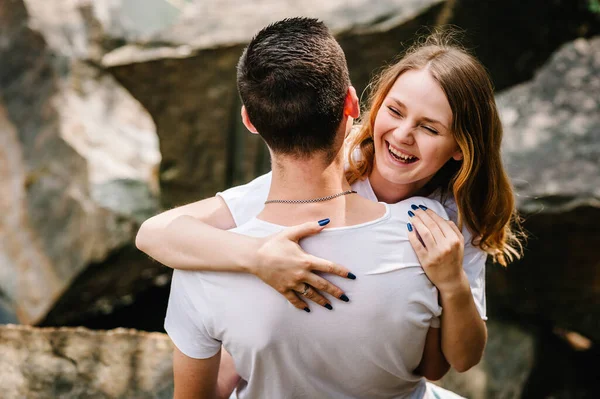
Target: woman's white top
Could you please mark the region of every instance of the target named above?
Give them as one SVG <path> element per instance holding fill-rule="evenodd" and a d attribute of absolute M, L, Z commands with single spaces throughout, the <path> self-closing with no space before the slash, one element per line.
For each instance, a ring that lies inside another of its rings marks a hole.
<path fill-rule="evenodd" d="M 224 200 L 229 209 L 237 226 L 241 226 L 255 217 L 262 211 L 269 192 L 272 173 L 267 173 L 244 185 L 237 186 L 216 194 Z M 485 278 L 485 266 L 487 254 L 478 247 L 471 245 L 472 235 L 467 227 L 463 226 L 462 232 L 465 242 L 463 266 L 468 278 L 475 304 L 479 313 L 483 320 L 487 320 L 486 311 Z M 377 202 L 379 202 L 368 179 L 356 181 L 351 188 L 364 198 Z M 457 224 L 458 215 L 457 206 L 453 198 L 448 198 L 442 203 L 449 218 Z M 428 198 L 441 202 L 439 196 L 435 193 Z"/>

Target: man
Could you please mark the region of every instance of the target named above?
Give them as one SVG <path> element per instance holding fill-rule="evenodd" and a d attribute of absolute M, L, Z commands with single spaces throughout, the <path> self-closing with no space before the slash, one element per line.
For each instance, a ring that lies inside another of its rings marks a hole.
<path fill-rule="evenodd" d="M 414 370 L 426 375 L 442 375 L 448 368 L 440 349 L 437 291 L 425 275 L 407 239 L 408 212 L 411 202 L 388 205 L 372 202 L 354 194 L 344 177 L 342 147 L 351 119 L 359 116 L 358 98 L 350 85 L 346 61 L 342 50 L 323 24 L 313 19 L 291 18 L 272 24 L 259 32 L 244 51 L 238 66 L 238 86 L 243 105 L 242 120 L 250 131 L 261 135 L 270 149 L 272 161 L 272 181 L 265 208 L 256 218 L 233 230 L 240 234 L 258 237 L 279 232 L 286 226 L 317 220 L 331 228 L 301 242 L 307 252 L 345 266 L 357 274 L 358 279 L 347 292 L 350 303 L 344 306 L 315 308 L 310 314 L 294 310 L 288 301 L 254 276 L 246 274 L 182 271 L 174 272 L 165 328 L 175 345 L 174 364 L 176 398 L 210 398 L 229 394 L 226 389 L 217 388 L 221 345 L 231 354 L 242 381 L 238 386 L 239 398 L 423 398 L 426 394 L 425 382 Z M 442 215 L 446 213 L 440 204 L 425 198 L 412 198 Z M 299 295 L 308 295 L 313 288 L 306 284 Z M 333 283 L 342 278 L 329 276 Z"/>

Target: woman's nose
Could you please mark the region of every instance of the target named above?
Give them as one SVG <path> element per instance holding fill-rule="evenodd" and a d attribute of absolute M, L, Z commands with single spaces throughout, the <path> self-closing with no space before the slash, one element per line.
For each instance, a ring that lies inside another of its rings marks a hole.
<path fill-rule="evenodd" d="M 406 119 L 401 121 L 394 131 L 393 136 L 397 141 L 411 146 L 414 142 L 414 125 L 408 120 Z"/>

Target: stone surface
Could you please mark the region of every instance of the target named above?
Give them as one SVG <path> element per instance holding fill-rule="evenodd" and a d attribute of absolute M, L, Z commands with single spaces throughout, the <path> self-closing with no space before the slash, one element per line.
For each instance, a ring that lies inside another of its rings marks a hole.
<path fill-rule="evenodd" d="M 173 390 L 172 363 L 172 343 L 166 335 L 158 333 L 143 333 L 132 330 L 119 329 L 108 331 L 92 331 L 81 328 L 44 329 L 12 325 L 0 327 L 0 385 L 2 389 L 2 397 L 7 399 L 78 398 L 166 398 L 171 398 Z"/>
<path fill-rule="evenodd" d="M 600 14 L 590 11 L 589 0 L 557 0 L 541 3 L 537 0 L 508 0 L 485 2 L 477 0 L 448 0 L 443 11 L 437 21 L 440 24 L 452 24 L 465 30 L 466 44 L 489 70 L 496 88 L 501 90 L 530 79 L 536 70 L 546 63 L 549 56 L 561 45 L 582 36 L 589 37 L 600 33 Z"/>
<path fill-rule="evenodd" d="M 36 16 L 30 21 L 23 1 L 0 0 L 0 57 L 3 61 L 0 70 L 0 183 L 3 193 L 0 207 L 0 320 L 27 323 L 35 323 L 42 319 L 76 276 L 91 263 L 100 263 L 113 251 L 131 243 L 140 221 L 157 210 L 155 197 L 157 188 L 155 168 L 159 158 L 153 122 L 137 101 L 115 82 L 114 78 L 72 52 L 60 52 L 46 43 L 45 34 L 53 40 L 49 32 L 31 30 L 28 24 L 42 26 Z M 69 19 L 62 19 L 63 27 L 68 27 Z"/>
<path fill-rule="evenodd" d="M 529 376 L 534 363 L 535 341 L 534 336 L 516 324 L 490 320 L 487 324 L 489 337 L 483 358 L 479 364 L 465 373 L 459 373 L 452 369 L 442 380 L 437 383 L 441 386 L 469 399 L 511 399 L 519 397 Z"/>
<path fill-rule="evenodd" d="M 537 74 L 533 80 L 499 94 L 497 98 L 506 134 L 503 152 L 504 159 L 517 191 L 518 206 L 525 217 L 525 224 L 529 237 L 524 259 L 504 269 L 489 267 L 488 294 L 491 304 L 505 312 L 548 322 L 556 326 L 580 333 L 596 341 L 600 342 L 600 253 L 597 248 L 600 239 L 600 133 L 600 36 L 589 40 L 580 39 L 563 46 Z"/>

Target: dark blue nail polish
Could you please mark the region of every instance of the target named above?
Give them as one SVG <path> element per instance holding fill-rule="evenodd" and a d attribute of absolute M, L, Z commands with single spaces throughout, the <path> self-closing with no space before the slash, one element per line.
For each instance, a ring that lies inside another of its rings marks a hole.
<path fill-rule="evenodd" d="M 306 306 L 303 310 L 306 312 L 310 313 L 310 309 L 307 307 Z"/>
<path fill-rule="evenodd" d="M 413 204 L 411 204 L 411 208 L 414 210 L 420 209 L 419 208 L 419 207 Z"/>
<path fill-rule="evenodd" d="M 409 209 L 408 214 L 410 217 L 414 217 L 416 215 L 411 211 Z"/>
<path fill-rule="evenodd" d="M 347 275 L 348 278 L 354 280 L 356 279 L 356 277 L 353 273 L 349 272 Z"/>
<path fill-rule="evenodd" d="M 412 232 L 413 230 L 413 228 L 410 222 L 409 224 L 408 222 L 407 227 L 409 232 Z"/>
<path fill-rule="evenodd" d="M 419 205 L 419 209 L 420 208 L 424 211 L 426 211 L 428 208 L 427 207 L 423 205 Z"/>
<path fill-rule="evenodd" d="M 331 305 L 332 304 L 325 304 L 324 307 L 325 307 L 330 310 L 331 310 L 333 309 Z"/>
<path fill-rule="evenodd" d="M 340 297 L 341 300 L 345 302 L 349 302 L 349 298 L 344 294 L 343 293 Z"/>
<path fill-rule="evenodd" d="M 320 226 L 324 226 L 328 224 L 330 221 L 330 219 L 328 218 L 320 220 L 319 219 L 318 223 Z"/>

